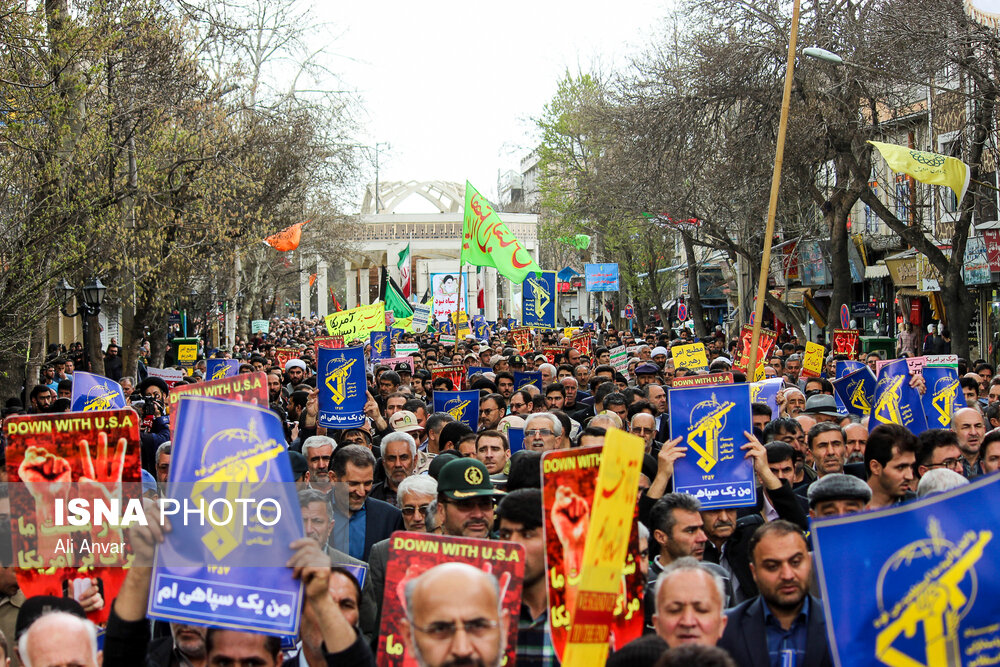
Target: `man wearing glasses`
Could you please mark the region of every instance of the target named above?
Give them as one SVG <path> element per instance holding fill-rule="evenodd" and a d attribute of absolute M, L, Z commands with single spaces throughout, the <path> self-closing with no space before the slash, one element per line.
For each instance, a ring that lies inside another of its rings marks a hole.
<path fill-rule="evenodd" d="M 962 453 L 958 445 L 957 435 L 953 431 L 942 429 L 930 429 L 921 433 L 918 439 L 915 470 L 917 481 L 929 471 L 938 468 L 947 468 L 963 475 L 963 460 Z"/>
<path fill-rule="evenodd" d="M 562 435 L 562 427 L 558 419 L 550 413 L 534 413 L 527 417 L 525 424 L 524 439 L 525 448 L 540 451 L 549 451 L 557 448 L 560 439 Z"/>
<path fill-rule="evenodd" d="M 506 402 L 501 394 L 490 394 L 481 400 L 479 414 L 479 431 L 495 430 L 499 422 L 506 414 Z"/>
<path fill-rule="evenodd" d="M 489 538 L 494 525 L 494 496 L 504 494 L 495 490 L 491 482 L 488 470 L 482 462 L 473 458 L 461 458 L 450 462 L 442 467 L 438 479 L 438 488 L 436 520 L 445 535 L 476 538 Z"/>
<path fill-rule="evenodd" d="M 444 563 L 430 569 L 407 583 L 405 590 L 406 618 L 403 624 L 404 642 L 421 667 L 440 667 L 444 665 L 473 664 L 489 667 L 498 667 L 504 656 L 509 618 L 508 610 L 500 608 L 500 588 L 495 577 L 465 563 Z"/>

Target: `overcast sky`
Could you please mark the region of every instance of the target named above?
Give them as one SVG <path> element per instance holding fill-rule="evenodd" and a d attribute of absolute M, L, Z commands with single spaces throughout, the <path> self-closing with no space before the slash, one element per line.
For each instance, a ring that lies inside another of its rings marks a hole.
<path fill-rule="evenodd" d="M 641 50 L 657 32 L 669 0 L 639 0 L 556 2 L 549 0 L 511 0 L 499 3 L 442 1 L 425 3 L 390 0 L 386 2 L 329 2 L 317 4 L 318 18 L 331 24 L 340 36 L 328 49 L 336 56 L 330 62 L 360 94 L 364 105 L 362 143 L 389 143 L 380 149 L 380 180 L 469 180 L 490 199 L 496 196 L 498 170 L 516 169 L 534 144 L 532 117 L 539 116 L 565 71 L 591 71 L 596 62 L 603 72 L 621 66 L 631 54 Z M 412 197 L 400 212 L 429 212 L 431 207 Z"/>

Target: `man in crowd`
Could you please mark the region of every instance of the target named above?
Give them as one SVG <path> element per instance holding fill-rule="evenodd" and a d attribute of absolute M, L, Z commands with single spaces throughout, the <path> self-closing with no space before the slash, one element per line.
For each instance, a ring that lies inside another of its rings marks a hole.
<path fill-rule="evenodd" d="M 666 566 L 656 579 L 652 592 L 656 610 L 653 616 L 653 626 L 657 635 L 662 638 L 669 648 L 692 644 L 715 646 L 722 637 L 726 626 L 724 582 L 717 574 L 695 558 L 687 556 L 680 558 Z"/>
<path fill-rule="evenodd" d="M 400 483 L 414 473 L 416 462 L 416 445 L 413 438 L 405 431 L 396 431 L 383 437 L 380 444 L 381 460 L 385 476 L 384 480 L 372 486 L 371 497 L 395 506 L 397 502 L 397 490 Z"/>
<path fill-rule="evenodd" d="M 348 518 L 346 531 L 337 524 L 331 537 L 331 545 L 335 547 L 346 540 L 348 553 L 354 558 L 367 562 L 372 545 L 390 536 L 392 532 L 403 527 L 400 511 L 388 503 L 369 497 L 373 484 L 375 460 L 370 450 L 361 445 L 348 445 L 337 448 L 330 465 L 331 475 L 334 486 L 332 492 L 337 515 Z"/>
<path fill-rule="evenodd" d="M 963 457 L 963 473 L 966 478 L 973 479 L 983 473 L 982 467 L 979 461 L 979 453 L 982 442 L 985 436 L 985 426 L 981 412 L 974 408 L 962 408 L 953 415 L 950 428 L 956 433 L 959 448 Z"/>
<path fill-rule="evenodd" d="M 866 445 L 865 462 L 868 475 L 868 484 L 872 491 L 872 497 L 868 509 L 876 509 L 900 503 L 913 496 L 913 470 L 918 439 L 905 427 L 895 424 L 880 424 L 870 434 Z"/>

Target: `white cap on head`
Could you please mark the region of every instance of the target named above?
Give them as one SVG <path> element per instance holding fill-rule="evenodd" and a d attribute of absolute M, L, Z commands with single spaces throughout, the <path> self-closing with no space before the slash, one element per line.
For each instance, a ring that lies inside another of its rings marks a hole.
<path fill-rule="evenodd" d="M 304 371 L 306 370 L 306 366 L 305 362 L 299 359 L 291 359 L 286 362 L 285 367 L 285 372 L 289 371 L 292 367 L 297 367 Z"/>
<path fill-rule="evenodd" d="M 653 348 L 650 355 L 654 357 L 660 355 L 667 356 L 668 352 L 665 347 L 660 346 L 656 346 L 658 347 Z"/>

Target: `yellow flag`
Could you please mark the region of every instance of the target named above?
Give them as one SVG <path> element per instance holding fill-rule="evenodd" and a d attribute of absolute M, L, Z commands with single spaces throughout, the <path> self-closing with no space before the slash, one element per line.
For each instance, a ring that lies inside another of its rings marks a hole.
<path fill-rule="evenodd" d="M 941 185 L 951 188 L 957 197 L 957 201 L 961 203 L 970 181 L 970 173 L 967 165 L 959 159 L 929 152 L 915 150 L 902 146 L 869 141 L 879 152 L 892 170 L 909 175 L 920 182 L 933 185 Z"/>

